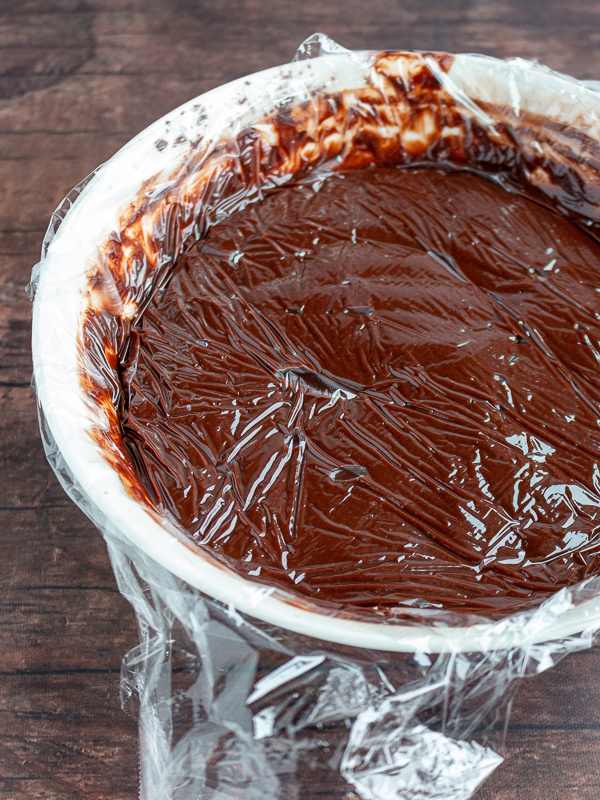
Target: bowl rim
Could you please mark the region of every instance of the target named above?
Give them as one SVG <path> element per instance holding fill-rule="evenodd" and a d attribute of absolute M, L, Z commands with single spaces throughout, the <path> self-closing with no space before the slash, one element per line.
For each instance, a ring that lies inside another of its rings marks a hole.
<path fill-rule="evenodd" d="M 119 476 L 102 455 L 89 434 L 94 420 L 80 385 L 77 347 L 88 269 L 99 247 L 117 223 L 118 210 L 127 206 L 147 178 L 165 174 L 184 161 L 191 141 L 197 140 L 199 131 L 208 138 L 240 123 L 240 100 L 246 102 L 245 118 L 259 120 L 272 108 L 283 91 L 296 96 L 323 88 L 355 88 L 365 82 L 374 54 L 367 51 L 319 56 L 308 61 L 299 61 L 251 74 L 194 98 L 146 128 L 93 174 L 71 204 L 56 232 L 49 239 L 39 271 L 33 310 L 32 345 L 35 381 L 39 405 L 53 442 L 48 454 L 56 469 L 67 470 L 78 489 L 79 503 L 100 528 L 118 533 L 185 582 L 227 606 L 267 623 L 326 642 L 388 652 L 430 652 L 484 651 L 556 640 L 597 626 L 600 622 L 600 595 L 577 605 L 569 601 L 544 603 L 535 613 L 521 612 L 497 621 L 462 625 L 395 624 L 385 621 L 363 622 L 309 609 L 269 587 L 251 582 L 206 555 L 168 522 L 160 519 L 127 493 Z M 447 77 L 454 90 L 473 100 L 512 103 L 517 89 L 530 110 L 551 109 L 549 116 L 580 128 L 583 123 L 600 141 L 600 95 L 582 83 L 520 59 L 505 61 L 484 56 L 456 55 Z M 168 143 L 162 149 L 155 147 L 158 140 Z M 592 112 L 582 123 L 586 108 Z"/>

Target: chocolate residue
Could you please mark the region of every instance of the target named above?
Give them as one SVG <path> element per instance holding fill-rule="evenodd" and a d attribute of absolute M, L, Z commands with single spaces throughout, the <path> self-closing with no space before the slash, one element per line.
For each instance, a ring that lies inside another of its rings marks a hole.
<path fill-rule="evenodd" d="M 495 614 L 521 608 L 598 570 L 595 517 L 598 509 L 598 284 L 599 246 L 593 237 L 599 212 L 598 145 L 581 133 L 522 111 L 518 118 L 507 108 L 464 108 L 438 81 L 452 59 L 430 54 L 382 54 L 375 62 L 372 86 L 283 107 L 273 117 L 207 149 L 202 143 L 167 189 L 149 184 L 125 216 L 90 278 L 90 303 L 83 334 L 83 384 L 99 417 L 95 439 L 132 494 L 182 526 L 197 544 L 252 580 L 273 585 L 330 608 L 372 616 L 399 607 L 439 607 Z"/>

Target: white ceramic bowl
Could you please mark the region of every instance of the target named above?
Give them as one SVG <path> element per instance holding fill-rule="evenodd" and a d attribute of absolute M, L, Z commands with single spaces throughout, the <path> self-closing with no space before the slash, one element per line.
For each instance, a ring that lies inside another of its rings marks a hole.
<path fill-rule="evenodd" d="M 41 265 L 33 315 L 33 354 L 35 379 L 41 408 L 57 447 L 83 493 L 125 537 L 180 578 L 219 601 L 266 622 L 325 641 L 377 650 L 442 652 L 450 650 L 475 651 L 557 639 L 600 625 L 600 596 L 574 606 L 567 595 L 562 603 L 553 603 L 547 612 L 516 616 L 497 624 L 438 626 L 358 622 L 308 610 L 265 587 L 246 580 L 195 549 L 185 537 L 132 498 L 89 434 L 94 421 L 78 375 L 78 342 L 86 300 L 86 273 L 107 236 L 118 224 L 119 211 L 129 206 L 146 180 L 171 174 L 188 158 L 191 144 L 200 136 L 217 138 L 226 129 L 257 121 L 273 110 L 282 96 L 305 98 L 325 87 L 329 92 L 365 86 L 372 62 L 372 53 L 333 54 L 272 69 L 229 83 L 191 101 L 147 128 L 100 168 L 77 197 L 52 240 Z M 454 93 L 464 99 L 502 104 L 542 114 L 584 132 L 600 142 L 600 94 L 582 84 L 520 59 L 505 62 L 481 56 L 457 55 L 446 78 Z M 163 139 L 167 146 L 158 151 L 156 141 Z"/>

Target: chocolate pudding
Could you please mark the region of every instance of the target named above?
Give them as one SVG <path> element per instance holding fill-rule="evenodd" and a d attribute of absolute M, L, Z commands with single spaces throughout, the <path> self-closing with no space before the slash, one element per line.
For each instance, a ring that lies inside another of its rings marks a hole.
<path fill-rule="evenodd" d="M 507 187 L 485 174 L 439 166 L 349 170 L 284 184 L 214 225 L 178 262 L 136 321 L 121 352 L 120 428 L 142 487 L 154 506 L 184 529 L 192 540 L 248 579 L 279 588 L 329 608 L 370 617 L 406 608 L 442 608 L 493 615 L 523 608 L 598 571 L 600 564 L 600 246 L 592 231 L 544 201 Z"/>

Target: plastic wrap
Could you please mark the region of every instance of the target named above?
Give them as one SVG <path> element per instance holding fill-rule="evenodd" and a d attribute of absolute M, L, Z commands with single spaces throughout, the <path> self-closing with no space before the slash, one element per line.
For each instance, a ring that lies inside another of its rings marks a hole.
<path fill-rule="evenodd" d="M 594 227 L 600 218 L 598 178 L 599 101 L 591 88 L 527 62 L 425 54 L 352 54 L 318 34 L 300 46 L 295 64 L 253 78 L 254 108 L 242 81 L 198 99 L 148 129 L 71 193 L 54 215 L 34 276 L 34 365 L 43 438 L 48 458 L 67 492 L 104 534 L 119 587 L 136 611 L 141 643 L 122 659 L 122 705 L 139 718 L 142 798 L 154 800 L 339 797 L 367 800 L 467 799 L 500 763 L 510 706 L 520 680 L 549 668 L 565 654 L 593 645 L 600 623 L 600 579 L 592 576 L 510 616 L 492 619 L 418 605 L 372 622 L 245 578 L 192 543 L 172 515 L 164 513 L 137 478 L 135 464 L 123 441 L 119 412 L 122 395 L 119 370 L 127 369 L 127 342 L 152 293 L 165 284 L 174 261 L 213 224 L 293 178 L 315 180 L 336 170 L 435 161 L 474 169 L 482 164 L 502 181 L 519 181 Z"/>

